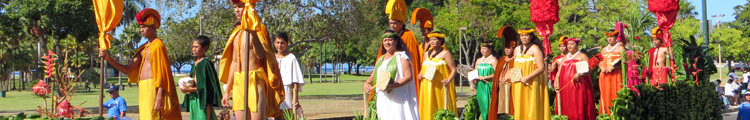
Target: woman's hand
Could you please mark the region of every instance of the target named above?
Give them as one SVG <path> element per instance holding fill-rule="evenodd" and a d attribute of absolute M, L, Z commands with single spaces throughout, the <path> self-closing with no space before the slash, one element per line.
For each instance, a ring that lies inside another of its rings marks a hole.
<path fill-rule="evenodd" d="M 530 78 L 526 77 L 522 77 L 520 81 L 525 85 L 527 85 L 527 86 L 532 84 L 530 83 L 534 81 L 529 81 Z"/>
<path fill-rule="evenodd" d="M 373 88 L 370 84 L 364 84 L 363 87 L 364 92 L 365 92 L 369 93 Z"/>
<path fill-rule="evenodd" d="M 421 74 L 419 74 L 417 78 L 417 80 L 421 82 L 421 80 L 425 79 L 423 78 L 425 77 Z"/>
<path fill-rule="evenodd" d="M 441 83 L 443 83 L 444 86 L 448 86 L 451 81 L 452 80 L 446 79 L 442 80 Z"/>
<path fill-rule="evenodd" d="M 229 96 L 228 92 L 224 94 L 221 101 L 223 107 L 229 107 L 229 103 L 228 102 L 230 94 Z"/>
<path fill-rule="evenodd" d="M 575 74 L 573 79 L 574 79 L 577 83 L 580 75 L 580 74 L 577 73 Z"/>

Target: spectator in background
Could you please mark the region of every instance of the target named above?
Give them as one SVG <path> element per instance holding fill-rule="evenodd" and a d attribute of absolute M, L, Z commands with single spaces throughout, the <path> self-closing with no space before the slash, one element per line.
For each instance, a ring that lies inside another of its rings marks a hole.
<path fill-rule="evenodd" d="M 750 72 L 749 74 L 747 69 L 743 69 L 743 75 L 742 73 L 743 77 L 741 78 L 745 79 L 742 81 L 746 84 L 744 85 L 747 86 L 747 83 L 750 82 Z M 746 87 L 745 89 L 747 89 Z"/>
<path fill-rule="evenodd" d="M 108 118 L 113 116 L 115 120 L 119 120 L 126 115 L 127 105 L 125 100 L 119 94 L 119 87 L 117 86 L 111 86 L 107 91 L 113 99 L 110 99 L 102 105 L 104 107 L 108 109 L 108 113 L 107 114 Z"/>
<path fill-rule="evenodd" d="M 722 105 L 722 109 L 724 109 L 728 108 L 729 104 L 728 98 L 725 96 L 724 95 L 724 88 L 719 85 L 721 85 L 721 81 L 718 79 L 714 82 L 716 85 L 716 91 L 717 91 L 719 96 L 723 103 Z"/>
<path fill-rule="evenodd" d="M 731 79 L 729 79 L 727 83 L 724 86 L 724 97 L 725 95 L 728 99 L 729 98 L 730 105 L 736 105 L 737 100 L 735 95 L 735 91 L 740 87 L 736 84 L 733 84 L 737 82 L 735 82 Z"/>
<path fill-rule="evenodd" d="M 740 105 L 739 110 L 737 114 L 737 120 L 750 120 L 750 102 L 746 101 Z M 746 92 L 744 96 L 745 99 L 750 99 L 750 92 Z"/>

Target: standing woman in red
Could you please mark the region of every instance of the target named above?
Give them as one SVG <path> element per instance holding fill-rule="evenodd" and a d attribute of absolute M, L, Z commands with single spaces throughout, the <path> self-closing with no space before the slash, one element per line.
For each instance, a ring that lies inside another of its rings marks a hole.
<path fill-rule="evenodd" d="M 592 94 L 593 89 L 592 82 L 588 74 L 588 62 L 589 58 L 578 50 L 580 40 L 576 38 L 569 38 L 565 43 L 569 52 L 560 60 L 563 61 L 559 70 L 559 85 L 554 88 L 559 88 L 561 108 L 561 115 L 566 115 L 571 120 L 594 120 L 597 114 L 595 113 L 594 100 Z"/>

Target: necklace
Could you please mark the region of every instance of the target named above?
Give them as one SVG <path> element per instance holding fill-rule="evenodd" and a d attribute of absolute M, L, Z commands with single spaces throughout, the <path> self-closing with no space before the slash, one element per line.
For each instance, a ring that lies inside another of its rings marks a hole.
<path fill-rule="evenodd" d="M 613 47 L 611 47 L 613 49 L 610 49 L 610 46 L 609 44 L 605 49 L 607 52 L 611 52 L 616 49 L 617 46 L 619 46 L 619 43 L 615 43 L 617 44 Z"/>
<path fill-rule="evenodd" d="M 572 56 L 574 57 L 569 57 L 570 53 L 568 53 L 565 57 L 569 60 L 570 60 L 576 56 L 578 56 L 576 55 L 580 53 L 580 51 L 578 51 Z"/>
<path fill-rule="evenodd" d="M 489 56 L 485 58 L 486 57 L 483 57 L 480 59 L 480 63 L 485 63 L 490 59 L 488 58 L 492 57 L 492 55 Z"/>

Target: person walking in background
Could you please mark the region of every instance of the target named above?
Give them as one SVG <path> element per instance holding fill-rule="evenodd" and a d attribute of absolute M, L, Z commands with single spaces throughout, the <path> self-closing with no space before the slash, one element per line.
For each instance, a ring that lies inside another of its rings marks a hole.
<path fill-rule="evenodd" d="M 422 120 L 432 120 L 435 114 L 440 109 L 446 109 L 455 112 L 457 111 L 456 104 L 456 95 L 453 80 L 456 72 L 455 62 L 450 52 L 442 47 L 437 47 L 443 45 L 445 41 L 445 35 L 438 31 L 434 31 L 428 35 L 430 44 L 431 47 L 425 53 L 422 64 L 422 69 L 417 79 L 420 84 L 419 104 L 419 115 Z M 434 70 L 427 70 L 434 68 Z M 432 76 L 430 77 L 426 77 L 424 76 Z"/>
<path fill-rule="evenodd" d="M 138 93 L 139 99 L 139 112 L 141 120 L 167 119 L 174 120 L 181 120 L 180 109 L 180 104 L 178 100 L 176 88 L 169 61 L 167 50 L 162 40 L 158 38 L 156 30 L 160 28 L 160 17 L 159 12 L 151 8 L 146 8 L 137 14 L 135 18 L 140 28 L 140 34 L 149 41 L 137 48 L 135 52 L 136 54 L 129 65 L 124 65 L 108 56 L 107 50 L 100 50 L 99 57 L 103 58 L 113 67 L 117 70 L 129 75 L 128 82 L 134 83 L 137 82 L 139 87 Z"/>
<path fill-rule="evenodd" d="M 544 73 L 546 68 L 545 63 L 543 59 L 544 57 L 541 40 L 534 35 L 534 30 L 529 28 L 525 28 L 518 31 L 522 44 L 515 48 L 515 54 L 517 56 L 514 62 L 514 68 L 520 69 L 522 76 L 519 80 L 513 80 L 513 107 L 515 119 L 524 120 L 549 120 L 551 115 L 550 116 L 549 99 L 547 85 L 547 74 Z M 509 80 L 511 79 L 510 76 L 505 76 L 504 80 Z"/>
<path fill-rule="evenodd" d="M 280 105 L 280 109 L 292 113 L 293 108 L 297 108 L 301 107 L 298 100 L 292 98 L 299 98 L 297 92 L 302 92 L 301 86 L 305 84 L 300 66 L 297 59 L 295 55 L 290 53 L 287 47 L 289 44 L 289 38 L 287 33 L 282 31 L 278 31 L 274 37 L 275 38 L 274 43 L 277 52 L 275 54 L 277 62 L 279 63 L 279 67 L 281 75 L 283 86 L 284 84 L 285 97 L 284 101 Z M 284 120 L 283 116 L 276 116 L 275 120 Z"/>
<path fill-rule="evenodd" d="M 375 71 L 368 78 L 363 86 L 365 92 L 373 91 L 375 88 L 376 100 L 376 108 L 378 119 L 387 120 L 419 120 L 420 118 L 419 110 L 417 106 L 417 95 L 410 61 L 409 52 L 404 43 L 397 34 L 389 30 L 382 36 L 381 51 L 378 52 L 384 55 L 376 59 Z M 389 78 L 380 78 L 385 74 Z M 383 83 L 383 80 L 387 80 L 388 83 Z"/>
<path fill-rule="evenodd" d="M 213 107 L 220 107 L 222 95 L 217 73 L 214 66 L 213 62 L 206 58 L 206 51 L 210 48 L 211 40 L 207 37 L 202 35 L 195 38 L 192 43 L 192 54 L 197 58 L 194 66 L 186 77 L 193 77 L 193 85 L 182 83 L 179 88 L 185 95 L 182 107 L 186 109 L 190 114 L 190 120 L 214 120 L 218 119 L 214 111 Z"/>
<path fill-rule="evenodd" d="M 112 99 L 110 99 L 103 104 L 101 105 L 104 107 L 108 109 L 107 114 L 108 118 L 112 117 L 116 120 L 120 120 L 121 118 L 126 117 L 127 105 L 127 104 L 124 98 L 119 95 L 119 87 L 117 86 L 111 86 L 107 91 Z"/>

